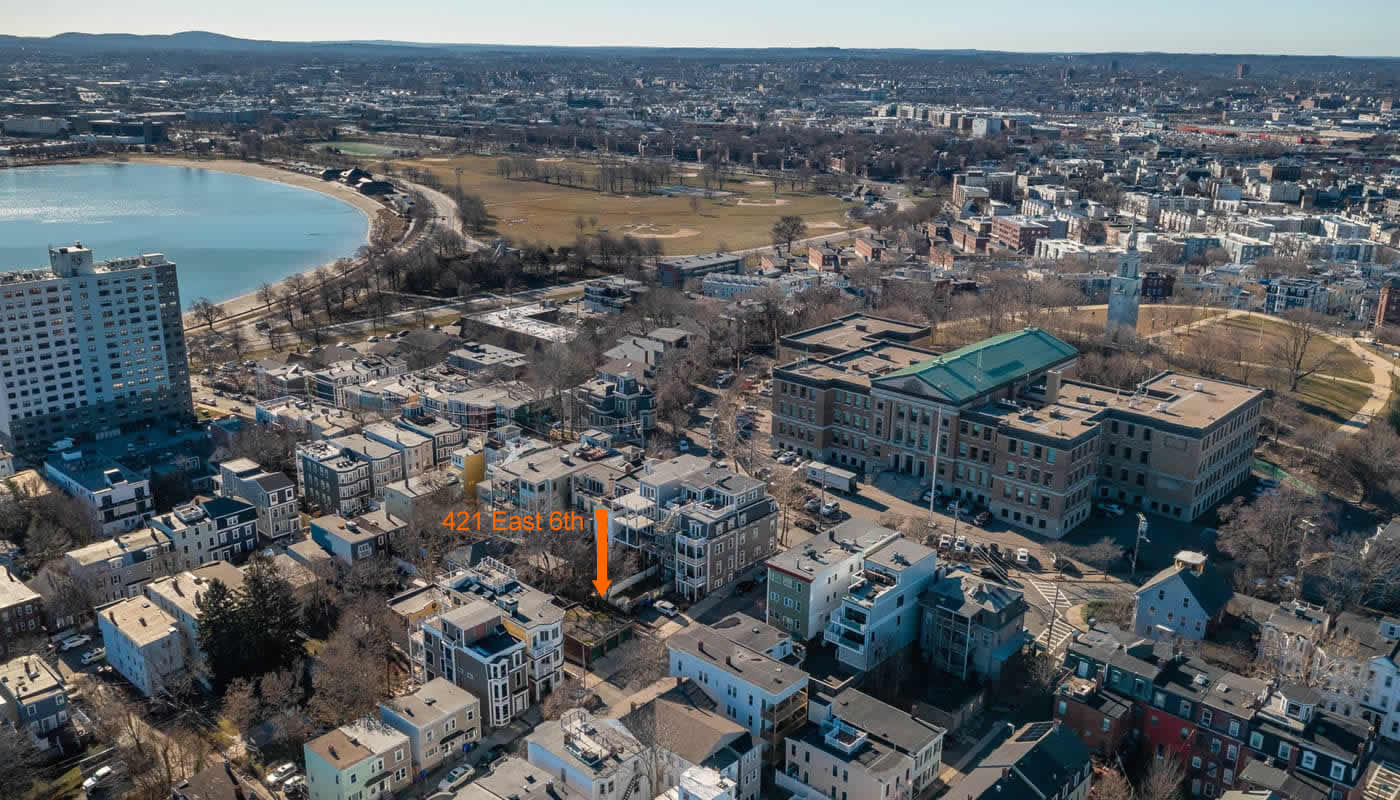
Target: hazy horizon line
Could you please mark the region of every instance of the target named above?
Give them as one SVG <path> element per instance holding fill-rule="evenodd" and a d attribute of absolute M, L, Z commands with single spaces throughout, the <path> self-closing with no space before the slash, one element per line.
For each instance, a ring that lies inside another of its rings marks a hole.
<path fill-rule="evenodd" d="M 7 33 L 6 36 L 22 39 L 46 40 L 66 36 L 107 36 L 170 37 L 186 34 L 202 34 L 255 43 L 301 45 L 322 45 L 355 44 L 372 46 L 443 47 L 489 47 L 574 49 L 687 50 L 751 51 L 818 50 L 927 53 L 968 53 L 1059 56 L 1163 55 L 1174 56 L 1222 56 L 1246 58 L 1329 58 L 1363 60 L 1400 60 L 1400 55 L 1344 54 L 1329 52 L 1235 52 L 1208 50 L 1114 49 L 1108 50 L 1023 50 L 1004 48 L 956 47 L 873 46 L 827 44 L 799 44 L 768 46 L 748 46 L 693 44 L 613 44 L 537 43 L 494 41 L 446 41 L 360 38 L 310 39 L 272 39 L 243 36 L 205 29 L 183 29 L 169 32 L 136 32 L 128 30 L 97 31 L 65 30 L 52 33 Z"/>

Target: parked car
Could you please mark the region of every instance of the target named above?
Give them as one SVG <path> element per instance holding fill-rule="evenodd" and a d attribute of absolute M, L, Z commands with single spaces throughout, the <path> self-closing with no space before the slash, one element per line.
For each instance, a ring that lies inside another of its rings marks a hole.
<path fill-rule="evenodd" d="M 91 792 L 104 784 L 114 773 L 112 766 L 101 766 L 92 775 L 83 781 L 82 787 L 85 792 Z"/>
<path fill-rule="evenodd" d="M 1023 548 L 1017 548 L 1015 558 L 1017 563 L 1024 566 L 1030 565 L 1030 556 L 1027 548 L 1021 547 Z"/>
<path fill-rule="evenodd" d="M 291 762 L 285 762 L 268 772 L 263 781 L 270 787 L 274 787 L 291 776 L 296 772 L 296 765 Z"/>
<path fill-rule="evenodd" d="M 939 544 L 938 546 L 940 550 L 947 550 L 952 545 L 953 539 L 950 534 L 942 534 L 939 538 Z"/>
<path fill-rule="evenodd" d="M 299 775 L 295 775 L 282 783 L 281 790 L 286 797 L 291 798 L 306 798 L 309 794 L 309 788 L 305 776 Z"/>
<path fill-rule="evenodd" d="M 974 524 L 981 526 L 985 526 L 991 519 L 990 511 L 983 511 L 978 513 L 973 519 Z"/>
<path fill-rule="evenodd" d="M 677 444 L 677 448 L 680 453 L 688 453 L 690 449 L 690 443 L 688 439 L 681 439 Z"/>
<path fill-rule="evenodd" d="M 673 618 L 679 613 L 679 609 L 670 601 L 662 600 L 652 604 L 657 612 L 669 618 Z"/>
<path fill-rule="evenodd" d="M 1121 516 L 1125 513 L 1125 509 L 1121 505 L 1114 503 L 1098 503 L 1098 508 L 1105 513 L 1111 516 Z"/>
<path fill-rule="evenodd" d="M 818 525 L 813 520 L 803 517 L 795 520 L 793 524 L 799 528 L 810 532 L 814 532 L 818 529 Z"/>
<path fill-rule="evenodd" d="M 454 791 L 458 786 L 458 782 L 471 774 L 471 768 L 467 766 L 460 766 L 453 769 L 439 782 L 438 787 L 439 791 Z"/>
<path fill-rule="evenodd" d="M 930 503 L 932 499 L 932 490 L 927 490 L 921 495 L 920 499 L 921 503 L 926 504 Z"/>
<path fill-rule="evenodd" d="M 84 653 L 81 658 L 81 664 L 86 665 L 105 659 L 105 649 L 101 647 L 97 647 Z"/>
<path fill-rule="evenodd" d="M 839 503 L 835 501 L 829 501 L 821 505 L 820 512 L 823 516 L 830 517 L 836 516 L 839 512 L 840 508 Z"/>
<path fill-rule="evenodd" d="M 59 650 L 65 652 L 87 644 L 91 641 L 91 636 L 83 634 L 79 634 L 62 640 L 59 646 Z"/>
<path fill-rule="evenodd" d="M 967 537 L 964 535 L 958 535 L 954 544 L 954 551 L 960 553 L 967 552 L 969 548 Z"/>
<path fill-rule="evenodd" d="M 789 465 L 793 463 L 798 459 L 795 453 L 791 451 L 786 451 L 777 458 L 778 463 L 785 465 Z"/>
<path fill-rule="evenodd" d="M 809 512 L 816 512 L 821 508 L 822 504 L 820 499 L 816 497 L 811 497 L 804 501 L 803 508 Z"/>

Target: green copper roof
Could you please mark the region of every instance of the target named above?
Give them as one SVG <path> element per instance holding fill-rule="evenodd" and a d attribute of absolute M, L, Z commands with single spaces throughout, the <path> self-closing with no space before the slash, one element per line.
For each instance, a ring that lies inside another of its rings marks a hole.
<path fill-rule="evenodd" d="M 878 378 L 875 383 L 897 382 L 912 377 L 921 380 L 951 402 L 960 403 L 970 401 L 979 395 L 1053 366 L 1075 356 L 1078 352 L 1073 346 L 1038 328 L 1027 328 L 986 339 L 949 352 L 931 360 L 912 365 Z"/>

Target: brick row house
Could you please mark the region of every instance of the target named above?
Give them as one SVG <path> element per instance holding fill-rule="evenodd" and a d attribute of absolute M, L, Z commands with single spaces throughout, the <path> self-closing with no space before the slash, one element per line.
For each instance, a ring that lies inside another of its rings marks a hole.
<path fill-rule="evenodd" d="M 1218 797 L 1229 791 L 1259 788 L 1297 792 L 1305 786 L 1306 796 L 1334 800 L 1360 800 L 1363 779 L 1376 735 L 1371 724 L 1323 711 L 1317 691 L 1297 685 L 1248 678 L 1211 665 L 1173 644 L 1138 638 L 1107 625 L 1080 635 L 1068 646 L 1064 662 L 1071 674 L 1058 689 L 1054 701 L 1053 716 L 1077 732 L 1088 746 L 1103 754 L 1136 754 L 1145 759 L 1179 761 L 1186 771 L 1184 787 L 1193 797 Z"/>

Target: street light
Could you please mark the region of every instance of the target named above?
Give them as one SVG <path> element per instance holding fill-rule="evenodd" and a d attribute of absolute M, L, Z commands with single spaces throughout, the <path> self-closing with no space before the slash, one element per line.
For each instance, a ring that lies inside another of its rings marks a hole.
<path fill-rule="evenodd" d="M 1137 530 L 1133 552 L 1130 574 L 1130 579 L 1134 577 L 1136 573 L 1136 567 L 1139 555 L 1139 550 L 1141 543 L 1146 542 L 1150 544 L 1150 540 L 1146 536 L 1148 525 L 1147 519 L 1144 513 L 1138 511 L 1137 515 L 1139 522 Z"/>

